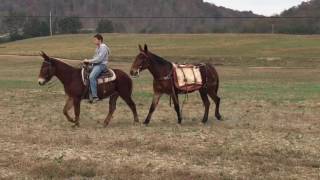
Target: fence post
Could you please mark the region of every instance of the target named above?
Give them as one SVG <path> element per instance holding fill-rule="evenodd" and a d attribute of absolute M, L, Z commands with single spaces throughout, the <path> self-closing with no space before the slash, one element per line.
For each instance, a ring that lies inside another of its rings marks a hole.
<path fill-rule="evenodd" d="M 52 25 L 52 12 L 50 10 L 50 21 L 49 19 L 50 23 L 49 21 L 50 25 L 50 36 L 53 36 Z"/>

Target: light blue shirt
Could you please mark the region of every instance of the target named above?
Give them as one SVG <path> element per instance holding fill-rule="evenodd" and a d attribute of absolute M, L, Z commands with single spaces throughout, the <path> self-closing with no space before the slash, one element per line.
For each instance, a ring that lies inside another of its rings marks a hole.
<path fill-rule="evenodd" d="M 107 66 L 108 62 L 109 56 L 110 51 L 108 46 L 106 44 L 102 43 L 99 47 L 96 48 L 94 57 L 92 58 L 94 59 L 90 59 L 89 62 L 95 64 L 106 64 Z"/>

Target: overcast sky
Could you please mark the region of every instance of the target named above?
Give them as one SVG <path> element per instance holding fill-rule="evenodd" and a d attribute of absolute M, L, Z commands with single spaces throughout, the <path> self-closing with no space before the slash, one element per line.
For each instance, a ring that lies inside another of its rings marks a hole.
<path fill-rule="evenodd" d="M 244 10 L 248 11 L 252 11 L 257 14 L 269 16 L 271 15 L 278 14 L 284 10 L 289 8 L 293 6 L 299 5 L 302 2 L 308 0 L 204 0 L 204 1 L 213 3 L 217 5 L 218 6 L 222 6 L 233 9 L 244 11 Z"/>

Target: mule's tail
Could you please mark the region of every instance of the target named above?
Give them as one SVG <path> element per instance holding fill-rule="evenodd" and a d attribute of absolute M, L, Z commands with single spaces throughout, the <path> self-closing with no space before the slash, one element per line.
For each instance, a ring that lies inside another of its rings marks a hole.
<path fill-rule="evenodd" d="M 212 76 L 214 83 L 216 83 L 216 86 L 215 91 L 217 95 L 219 88 L 219 83 L 220 83 L 218 72 L 217 73 L 216 69 L 213 64 L 209 63 L 206 63 L 206 65 L 208 69 L 208 71 Z"/>
<path fill-rule="evenodd" d="M 133 82 L 129 75 L 124 72 L 124 71 L 117 69 L 113 69 L 115 72 L 117 76 L 116 80 L 117 86 L 117 90 L 120 94 L 124 95 L 128 95 L 131 96 L 133 92 Z"/>

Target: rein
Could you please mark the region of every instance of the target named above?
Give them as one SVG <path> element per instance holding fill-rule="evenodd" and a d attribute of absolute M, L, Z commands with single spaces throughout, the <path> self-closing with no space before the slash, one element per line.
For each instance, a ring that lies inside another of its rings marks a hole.
<path fill-rule="evenodd" d="M 51 74 L 52 68 L 52 63 L 48 61 L 44 60 L 46 61 L 43 62 L 49 65 L 49 70 Z M 47 74 L 45 78 L 47 79 L 50 75 Z"/>
<path fill-rule="evenodd" d="M 173 73 L 173 69 L 171 69 L 169 73 L 170 74 L 168 74 L 165 76 L 161 78 L 157 79 L 157 80 L 161 81 L 170 80 L 174 79 L 172 77 Z"/>
<path fill-rule="evenodd" d="M 172 65 L 172 69 L 171 69 L 169 74 L 160 80 L 171 80 L 171 89 L 172 97 L 171 95 L 169 99 L 170 103 L 169 101 L 170 108 L 172 105 L 172 99 L 173 97 L 175 101 L 179 103 L 178 99 L 178 95 L 175 90 L 173 74 L 173 67 Z M 187 102 L 188 98 L 188 93 L 186 93 L 185 96 L 184 100 L 181 105 L 180 112 L 180 113 L 182 117 L 183 108 L 185 103 Z"/>
<path fill-rule="evenodd" d="M 49 82 L 48 85 L 48 89 L 50 89 L 56 86 L 57 85 L 56 81 L 57 83 L 57 79 L 53 79 L 55 80 Z"/>

